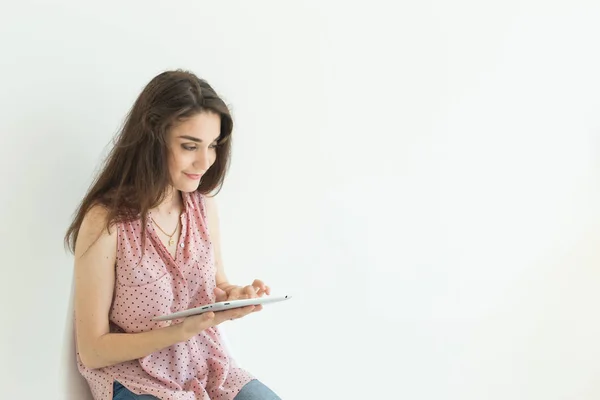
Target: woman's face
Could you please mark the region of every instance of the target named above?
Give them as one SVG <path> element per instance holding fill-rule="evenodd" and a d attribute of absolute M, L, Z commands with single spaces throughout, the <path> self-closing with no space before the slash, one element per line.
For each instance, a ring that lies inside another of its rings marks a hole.
<path fill-rule="evenodd" d="M 212 112 L 203 112 L 190 117 L 176 125 L 170 130 L 168 140 L 168 163 L 171 180 L 174 188 L 183 192 L 192 192 L 198 189 L 202 177 L 215 161 L 216 157 L 216 147 L 220 132 L 220 116 Z"/>

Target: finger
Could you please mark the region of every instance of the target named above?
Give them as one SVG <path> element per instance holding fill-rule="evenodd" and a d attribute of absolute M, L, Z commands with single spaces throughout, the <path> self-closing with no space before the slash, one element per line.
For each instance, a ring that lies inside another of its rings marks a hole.
<path fill-rule="evenodd" d="M 181 323 L 184 327 L 183 329 L 189 332 L 198 333 L 207 328 L 215 324 L 214 318 L 215 316 L 214 312 L 207 312 L 199 315 L 195 315 L 187 317 L 182 319 Z"/>
<path fill-rule="evenodd" d="M 216 301 L 218 302 L 227 300 L 227 293 L 223 290 L 217 287 L 214 290 L 215 295 L 216 297 Z"/>
<path fill-rule="evenodd" d="M 215 313 L 213 312 L 206 312 L 204 313 L 187 317 L 185 318 L 190 319 L 196 319 L 199 321 L 205 322 L 210 320 L 214 318 L 215 317 Z"/>
<path fill-rule="evenodd" d="M 255 308 L 255 306 L 245 306 L 247 307 L 243 307 L 233 310 L 234 312 L 234 318 L 237 319 L 242 317 L 252 312 Z"/>
<path fill-rule="evenodd" d="M 255 310 L 256 306 L 248 306 L 241 309 L 240 308 L 240 313 L 238 314 L 238 318 L 240 318 L 247 315 L 251 313 Z"/>
<path fill-rule="evenodd" d="M 252 298 L 257 297 L 257 293 L 255 287 L 250 285 L 245 287 L 244 288 L 244 294 L 248 296 L 248 298 Z"/>
<path fill-rule="evenodd" d="M 258 293 L 261 298 L 264 294 L 270 295 L 270 288 L 269 286 L 265 286 L 265 288 L 260 290 Z"/>
<path fill-rule="evenodd" d="M 236 299 L 239 300 L 246 299 L 251 297 L 244 288 L 240 288 L 238 291 L 238 293 Z"/>
<path fill-rule="evenodd" d="M 261 280 L 257 279 L 255 279 L 253 283 L 253 287 L 257 288 L 257 293 L 258 297 L 262 297 L 265 294 L 269 294 L 270 290 L 268 286 Z"/>
<path fill-rule="evenodd" d="M 261 280 L 257 279 L 255 279 L 252 285 L 253 286 L 257 289 L 257 292 L 261 292 L 259 291 L 265 292 L 266 288 L 266 287 L 265 283 Z"/>
<path fill-rule="evenodd" d="M 240 299 L 240 297 L 242 292 L 242 288 L 238 287 L 234 288 L 229 292 L 228 300 L 235 300 Z"/>
<path fill-rule="evenodd" d="M 213 319 L 215 317 L 215 313 L 213 312 L 208 312 L 203 314 L 204 320 L 207 321 Z"/>

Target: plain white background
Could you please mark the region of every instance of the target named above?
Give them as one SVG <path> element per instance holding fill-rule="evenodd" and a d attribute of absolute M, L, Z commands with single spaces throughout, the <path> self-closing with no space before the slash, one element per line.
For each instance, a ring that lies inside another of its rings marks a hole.
<path fill-rule="evenodd" d="M 600 4 L 596 1 L 454 1 L 404 2 L 158 1 L 48 2 L 25 0 L 0 5 L 0 166 L 1 344 L 0 397 L 8 399 L 83 399 L 84 387 L 75 370 L 71 321 L 72 257 L 63 250 L 61 238 L 124 116 L 141 89 L 155 74 L 170 68 L 188 68 L 209 81 L 230 105 L 236 122 L 233 163 L 220 202 L 225 260 L 230 280 L 243 285 L 258 277 L 271 284 L 274 293 L 294 295 L 294 299 L 225 326 L 230 345 L 240 363 L 286 399 L 402 399 L 521 400 L 597 399 L 600 395 L 599 253 L 600 105 Z"/>

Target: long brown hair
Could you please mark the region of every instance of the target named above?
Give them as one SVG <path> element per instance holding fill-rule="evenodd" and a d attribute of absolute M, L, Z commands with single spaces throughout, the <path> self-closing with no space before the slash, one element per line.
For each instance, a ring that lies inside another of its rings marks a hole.
<path fill-rule="evenodd" d="M 139 219 L 146 220 L 149 210 L 159 205 L 166 195 L 171 182 L 167 161 L 167 133 L 178 122 L 202 112 L 215 112 L 221 117 L 221 129 L 214 163 L 203 176 L 198 191 L 205 195 L 221 188 L 229 163 L 233 122 L 228 108 L 224 102 L 206 81 L 187 71 L 177 70 L 163 72 L 151 80 L 141 92 L 127 116 L 121 130 L 114 141 L 114 146 L 105 161 L 103 167 L 80 204 L 73 220 L 65 236 L 65 245 L 74 253 L 79 230 L 86 214 L 94 205 L 102 205 L 107 211 L 107 231 L 116 222 Z M 142 224 L 143 233 L 145 236 L 145 224 Z"/>

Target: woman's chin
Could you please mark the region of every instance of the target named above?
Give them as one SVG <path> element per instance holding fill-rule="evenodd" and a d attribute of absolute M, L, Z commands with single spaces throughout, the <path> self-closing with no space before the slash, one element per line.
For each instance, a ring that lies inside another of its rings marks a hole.
<path fill-rule="evenodd" d="M 190 193 L 193 192 L 197 190 L 200 184 L 199 180 L 197 183 L 193 183 L 181 184 L 176 186 L 176 189 L 182 192 Z"/>

